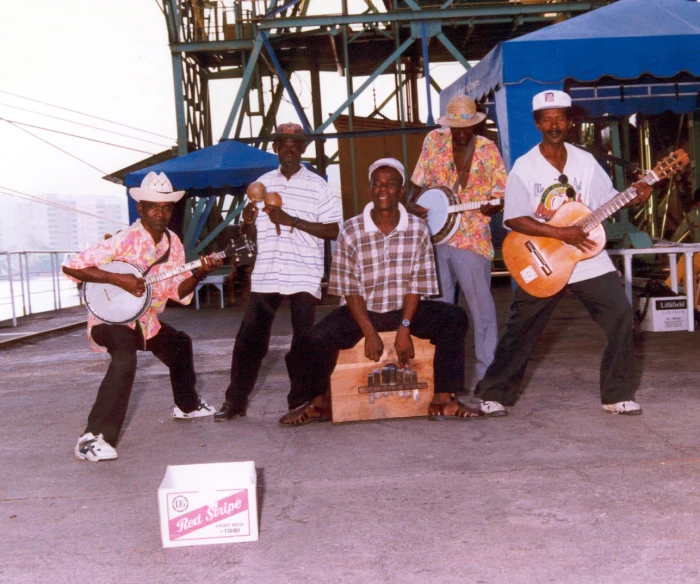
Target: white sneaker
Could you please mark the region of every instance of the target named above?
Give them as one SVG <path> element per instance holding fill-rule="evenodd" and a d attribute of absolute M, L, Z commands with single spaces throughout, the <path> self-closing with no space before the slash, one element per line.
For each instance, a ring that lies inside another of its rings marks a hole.
<path fill-rule="evenodd" d="M 95 436 L 88 431 L 79 438 L 74 451 L 77 458 L 94 462 L 105 460 L 113 460 L 118 458 L 118 454 L 115 448 L 104 440 L 103 433 Z"/>
<path fill-rule="evenodd" d="M 480 407 L 481 411 L 488 417 L 495 417 L 506 416 L 508 413 L 505 407 L 501 403 L 494 401 L 480 401 Z"/>
<path fill-rule="evenodd" d="M 640 405 L 634 401 L 623 401 L 612 404 L 603 404 L 602 407 L 605 410 L 614 414 L 627 415 L 642 415 L 642 409 Z"/>
<path fill-rule="evenodd" d="M 210 416 L 214 415 L 216 411 L 214 407 L 208 405 L 205 401 L 200 398 L 198 407 L 194 410 L 187 413 L 183 412 L 179 407 L 175 406 L 172 413 L 172 417 L 176 419 L 187 419 Z"/>

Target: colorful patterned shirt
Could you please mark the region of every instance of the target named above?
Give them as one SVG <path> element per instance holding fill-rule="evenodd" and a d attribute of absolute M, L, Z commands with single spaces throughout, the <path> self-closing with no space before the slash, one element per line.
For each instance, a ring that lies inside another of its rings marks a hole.
<path fill-rule="evenodd" d="M 505 196 L 506 171 L 499 151 L 495 143 L 481 136 L 475 136 L 476 142 L 471 168 L 466 188 L 458 187 L 457 195 L 462 203 L 488 200 Z M 452 189 L 457 181 L 458 173 L 453 157 L 451 132 L 449 128 L 442 128 L 431 131 L 425 138 L 421 154 L 411 178 L 412 182 L 421 187 L 432 187 L 445 186 Z M 472 251 L 490 259 L 494 258 L 489 225 L 491 218 L 476 210 L 462 212 L 460 227 L 447 244 L 458 248 Z"/>
<path fill-rule="evenodd" d="M 399 205 L 400 215 L 399 225 L 388 235 L 384 235 L 373 222 L 370 214 L 375 204 L 369 203 L 361 214 L 345 222 L 340 231 L 333 258 L 328 293 L 339 296 L 358 295 L 364 297 L 368 311 L 383 313 L 402 308 L 404 296 L 409 293 L 424 296 L 439 294 L 433 251 L 428 226 L 422 219 L 408 214 L 403 205 Z"/>
<path fill-rule="evenodd" d="M 168 241 L 165 235 L 157 245 L 138 219 L 128 228 L 117 233 L 111 238 L 93 246 L 68 259 L 64 264 L 67 268 L 80 269 L 103 265 L 115 260 L 128 262 L 145 270 L 165 253 L 168 247 Z M 183 304 L 190 304 L 193 294 L 180 299 L 178 292 L 179 285 L 193 274 L 189 270 L 174 277 L 152 284 L 152 302 L 144 314 L 138 319 L 145 339 L 150 339 L 158 333 L 161 327 L 157 316 L 164 311 L 167 300 L 171 299 Z M 171 232 L 170 254 L 167 261 L 154 267 L 148 274 L 154 274 L 181 266 L 186 263 L 184 248 L 178 236 Z M 106 352 L 105 348 L 92 340 L 91 331 L 93 326 L 103 322 L 89 312 L 87 333 L 91 348 L 97 352 Z M 128 323 L 129 328 L 135 328 L 135 323 Z M 79 281 L 67 276 L 70 280 Z"/>

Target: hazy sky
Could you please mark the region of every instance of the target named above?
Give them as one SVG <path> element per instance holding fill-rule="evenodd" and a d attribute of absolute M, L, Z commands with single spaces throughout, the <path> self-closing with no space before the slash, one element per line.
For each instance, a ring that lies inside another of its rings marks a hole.
<path fill-rule="evenodd" d="M 0 25 L 0 118 L 85 136 L 145 151 L 135 152 L 57 134 L 26 126 L 20 127 L 82 159 L 99 170 L 94 169 L 0 119 L 0 187 L 13 189 L 36 196 L 48 193 L 88 195 L 98 193 L 124 196 L 124 188 L 102 180 L 101 176 L 129 165 L 175 144 L 176 136 L 171 63 L 164 18 L 155 0 L 33 0 L 26 2 L 3 0 Z M 219 137 L 235 93 L 237 81 L 222 81 L 211 84 L 215 143 Z M 333 75 L 324 80 L 324 111 L 331 112 L 345 99 L 345 79 Z M 112 120 L 164 136 L 156 136 L 20 98 L 16 95 Z M 443 87 L 462 73 L 459 67 L 441 65 L 430 69 Z M 142 138 L 155 144 L 68 123 L 32 112 L 44 113 Z M 292 81 L 306 107 L 310 104 L 308 84 L 296 76 Z M 381 102 L 391 87 L 392 77 L 377 84 L 377 102 Z M 297 121 L 296 114 L 286 105 L 279 118 Z M 373 104 L 371 90 L 364 98 L 368 108 Z M 327 83 L 336 84 L 337 91 L 326 91 Z M 437 95 L 433 92 L 434 110 L 437 114 Z"/>

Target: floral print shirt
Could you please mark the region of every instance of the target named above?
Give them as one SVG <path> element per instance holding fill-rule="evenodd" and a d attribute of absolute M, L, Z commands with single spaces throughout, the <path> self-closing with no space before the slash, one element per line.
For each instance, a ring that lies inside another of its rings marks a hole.
<path fill-rule="evenodd" d="M 488 200 L 505 196 L 506 172 L 499 150 L 494 142 L 477 135 L 472 163 L 466 188 L 458 185 L 457 195 L 462 203 Z M 421 187 L 432 187 L 445 186 L 452 189 L 457 181 L 458 173 L 453 157 L 451 132 L 449 128 L 442 128 L 431 131 L 425 138 L 421 154 L 411 178 L 412 182 Z M 493 249 L 489 224 L 491 219 L 477 210 L 463 212 L 459 228 L 447 244 L 458 248 L 472 251 L 489 259 L 493 259 Z"/>
<path fill-rule="evenodd" d="M 77 269 L 103 265 L 115 260 L 131 263 L 145 270 L 165 253 L 168 247 L 168 239 L 164 235 L 156 246 L 152 236 L 144 229 L 139 218 L 128 228 L 115 234 L 112 238 L 99 243 L 73 256 L 64 263 L 66 267 Z M 144 314 L 138 319 L 145 339 L 150 339 L 158 333 L 161 327 L 157 316 L 164 311 L 168 298 L 183 304 L 190 304 L 193 293 L 181 299 L 178 294 L 178 288 L 181 283 L 192 275 L 190 271 L 186 271 L 176 276 L 152 284 L 152 302 Z M 184 248 L 178 236 L 170 232 L 171 240 L 168 260 L 154 267 L 148 274 L 154 274 L 181 266 L 186 263 Z M 91 348 L 97 352 L 106 352 L 106 349 L 92 340 L 91 331 L 93 326 L 103 322 L 89 312 L 87 333 Z M 135 329 L 135 321 L 125 326 Z M 66 276 L 75 282 L 79 280 Z"/>

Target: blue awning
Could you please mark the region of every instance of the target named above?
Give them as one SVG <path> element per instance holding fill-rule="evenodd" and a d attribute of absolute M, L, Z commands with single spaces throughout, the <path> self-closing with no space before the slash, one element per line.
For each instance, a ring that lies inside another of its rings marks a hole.
<path fill-rule="evenodd" d="M 233 140 L 226 140 L 219 143 L 129 174 L 125 178 L 125 186 L 130 187 L 139 186 L 148 172 L 165 173 L 175 189 L 179 190 L 230 187 L 242 187 L 256 180 L 262 175 L 278 167 L 279 163 L 276 155 Z"/>
<path fill-rule="evenodd" d="M 474 67 L 441 93 L 441 112 L 451 97 L 463 93 L 480 101 L 492 95 L 493 102 L 490 112 L 497 120 L 503 155 L 507 166 L 538 142 L 540 137 L 532 121 L 531 100 L 535 94 L 546 89 L 568 89 L 576 106 L 582 107 L 590 117 L 637 113 L 656 114 L 668 110 L 684 114 L 698 108 L 698 83 L 700 79 L 700 3 L 689 0 L 619 0 L 612 4 L 512 40 L 501 43 Z"/>

